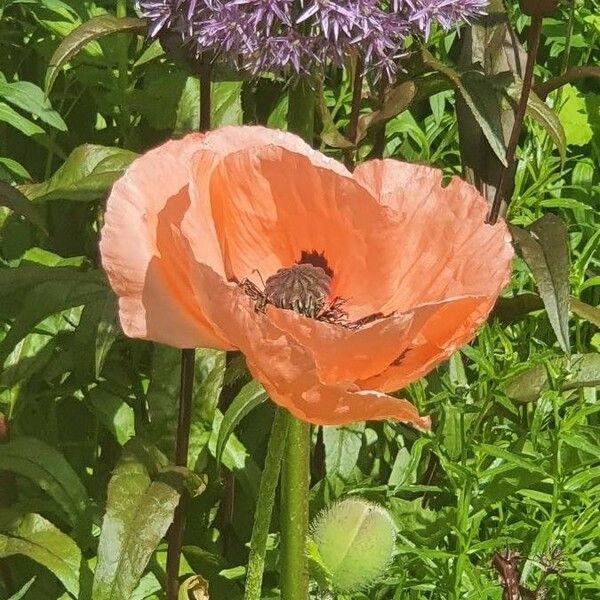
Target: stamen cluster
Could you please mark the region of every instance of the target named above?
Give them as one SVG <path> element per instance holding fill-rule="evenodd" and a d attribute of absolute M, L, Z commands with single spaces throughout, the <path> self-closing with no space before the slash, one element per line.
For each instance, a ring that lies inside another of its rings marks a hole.
<path fill-rule="evenodd" d="M 435 23 L 445 30 L 483 14 L 488 0 L 166 0 L 138 0 L 139 9 L 150 25 L 150 36 L 154 37 L 167 30 L 176 32 L 199 54 L 207 52 L 216 57 L 224 58 L 253 74 L 272 72 L 304 73 L 316 66 L 331 64 L 341 65 L 350 51 L 355 51 L 362 59 L 366 70 L 375 70 L 378 74 L 385 73 L 390 77 L 396 72 L 398 60 L 405 54 L 405 39 L 412 34 L 428 37 Z"/>

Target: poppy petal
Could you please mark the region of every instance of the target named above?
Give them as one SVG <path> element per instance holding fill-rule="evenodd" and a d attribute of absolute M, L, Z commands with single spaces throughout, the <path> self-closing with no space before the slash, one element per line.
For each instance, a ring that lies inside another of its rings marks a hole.
<path fill-rule="evenodd" d="M 267 146 L 233 153 L 222 158 L 215 167 L 210 180 L 210 199 L 212 214 L 225 263 L 228 279 L 250 279 L 259 285 L 280 268 L 290 266 L 301 260 L 303 253 L 322 253 L 333 272 L 331 297 L 341 296 L 347 301 L 344 307 L 355 320 L 378 311 L 374 309 L 391 296 L 395 288 L 387 274 L 397 260 L 401 238 L 395 213 L 378 204 L 365 189 L 353 180 L 330 169 L 316 166 L 307 157 L 276 146 Z M 200 163 L 193 177 L 197 182 L 205 175 Z"/>
<path fill-rule="evenodd" d="M 297 343 L 310 349 L 313 354 L 320 380 L 331 385 L 337 381 L 354 381 L 368 378 L 379 374 L 402 355 L 412 342 L 415 336 L 438 306 L 420 306 L 417 310 L 376 320 L 357 329 L 348 328 L 335 324 L 314 320 L 289 310 L 284 310 L 269 306 L 267 316 L 277 327 L 291 336 Z"/>
<path fill-rule="evenodd" d="M 440 304 L 429 316 L 406 352 L 380 374 L 358 382 L 361 388 L 370 389 L 374 388 L 389 392 L 396 391 L 419 379 L 449 357 L 455 350 L 471 341 L 477 329 L 486 319 L 493 306 L 495 298 L 483 297 L 465 297 Z"/>
<path fill-rule="evenodd" d="M 474 187 L 457 178 L 452 179 L 448 186 L 442 187 L 442 171 L 419 165 L 415 165 L 394 160 L 375 160 L 359 165 L 354 174 L 355 179 L 377 198 L 380 203 L 395 211 L 402 223 L 401 227 L 405 232 L 395 268 L 389 275 L 396 283 L 396 291 L 381 308 L 381 312 L 405 311 L 420 304 L 438 302 L 451 297 L 472 296 L 496 297 L 509 280 L 513 250 L 506 225 L 502 220 L 494 225 L 485 224 L 488 205 Z"/>
<path fill-rule="evenodd" d="M 223 338 L 215 335 L 214 331 L 202 316 L 199 308 L 189 302 L 192 295 L 188 280 L 175 259 L 179 254 L 172 248 L 169 230 L 178 224 L 189 203 L 187 188 L 188 176 L 187 164 L 202 142 L 202 135 L 193 134 L 181 140 L 168 142 L 136 159 L 114 186 L 108 199 L 100 245 L 103 266 L 113 289 L 119 297 L 119 315 L 124 332 L 129 336 L 157 341 L 179 347 L 211 346 L 218 347 L 230 347 Z"/>
<path fill-rule="evenodd" d="M 265 315 L 256 311 L 253 300 L 245 295 L 238 286 L 226 282 L 207 266 L 198 264 L 194 270 L 194 288 L 198 301 L 205 309 L 205 314 L 222 335 L 233 342 L 246 356 L 248 367 L 255 378 L 262 383 L 274 402 L 287 409 L 298 418 L 315 424 L 336 425 L 362 420 L 391 418 L 411 424 L 420 429 L 428 429 L 431 423 L 427 417 L 421 417 L 415 407 L 407 401 L 391 397 L 379 392 L 361 389 L 351 382 L 341 382 L 331 385 L 324 384 L 318 376 L 313 355 L 308 348 L 298 343 L 289 335 L 280 329 Z"/>

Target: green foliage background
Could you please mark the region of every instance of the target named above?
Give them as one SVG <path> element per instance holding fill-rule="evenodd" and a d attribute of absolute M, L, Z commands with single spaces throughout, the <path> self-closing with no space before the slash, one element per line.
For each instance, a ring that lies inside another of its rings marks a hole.
<path fill-rule="evenodd" d="M 121 0 L 0 0 L 0 377 L 0 598 L 124 600 L 164 599 L 165 535 L 182 489 L 191 490 L 181 581 L 198 574 L 208 581 L 211 599 L 240 599 L 255 502 L 273 409 L 256 384 L 249 383 L 240 356 L 198 349 L 191 444 L 186 472 L 172 468 L 179 384 L 179 353 L 173 349 L 123 338 L 116 321 L 115 301 L 99 268 L 97 242 L 105 197 L 111 185 L 138 152 L 199 127 L 199 84 L 184 64 L 133 32 L 102 36 L 86 45 L 58 71 L 48 98 L 44 92 L 48 66 L 59 43 L 82 23 L 104 14 L 136 16 Z M 502 592 L 490 563 L 491 554 L 510 545 L 524 556 L 522 583 L 533 589 L 542 575 L 540 556 L 560 547 L 564 561 L 559 575 L 548 578 L 549 598 L 588 600 L 600 597 L 600 422 L 597 389 L 600 384 L 600 168 L 600 83 L 594 78 L 575 81 L 551 93 L 536 118 L 529 120 L 520 148 L 510 223 L 527 227 L 542 217 L 537 240 L 523 230 L 515 230 L 523 253 L 540 241 L 543 260 L 516 260 L 511 285 L 475 341 L 406 393 L 435 423 L 431 438 L 390 422 L 315 429 L 311 514 L 340 496 L 360 495 L 388 506 L 399 530 L 395 558 L 385 578 L 359 598 L 404 600 L 437 599 L 501 599 Z M 418 94 L 395 101 L 393 116 L 367 128 L 357 154 L 366 158 L 383 138 L 384 155 L 436 165 L 449 174 L 462 172 L 456 103 L 470 99 L 480 111 L 479 132 L 501 141 L 484 106 L 489 85 L 460 72 L 467 96 L 442 72 L 417 74 Z M 540 82 L 573 66 L 600 62 L 600 6 L 596 0 L 564 2 L 554 18 L 545 20 L 537 74 Z M 285 128 L 287 94 L 284 83 L 270 77 L 247 81 L 222 68 L 213 85 L 213 126 L 249 123 Z M 317 126 L 323 150 L 339 157 L 350 109 L 351 91 L 347 75 L 328 74 Z M 428 47 L 434 61 L 456 66 L 462 37 L 435 32 Z M 277 513 L 269 542 L 264 598 L 277 598 Z M 528 22 L 511 1 L 506 7 L 519 37 L 524 40 Z M 364 116 L 381 109 L 376 93 L 368 92 L 362 102 Z"/>

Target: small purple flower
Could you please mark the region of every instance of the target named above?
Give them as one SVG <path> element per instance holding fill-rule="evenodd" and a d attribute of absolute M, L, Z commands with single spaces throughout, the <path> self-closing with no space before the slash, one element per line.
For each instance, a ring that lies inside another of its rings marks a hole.
<path fill-rule="evenodd" d="M 435 24 L 445 30 L 483 14 L 488 0 L 207 0 L 137 0 L 142 15 L 149 21 L 149 36 L 155 37 L 165 30 L 174 31 L 181 35 L 182 41 L 192 46 L 197 53 L 210 52 L 213 56 L 226 58 L 240 68 L 255 74 L 268 71 L 300 73 L 309 71 L 315 66 L 331 63 L 341 66 L 350 52 L 355 52 L 361 57 L 365 70 L 374 70 L 392 77 L 403 54 L 406 37 L 414 33 L 427 37 Z"/>

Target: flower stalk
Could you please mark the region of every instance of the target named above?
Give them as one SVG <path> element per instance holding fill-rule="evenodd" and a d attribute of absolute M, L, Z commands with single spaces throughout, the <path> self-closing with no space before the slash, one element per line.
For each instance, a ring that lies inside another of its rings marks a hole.
<path fill-rule="evenodd" d="M 187 458 L 189 446 L 189 441 L 194 374 L 195 354 L 194 349 L 183 349 L 181 355 L 181 376 L 178 423 L 176 438 L 176 444 L 175 465 L 187 467 Z M 167 600 L 177 600 L 179 589 L 179 583 L 178 579 L 180 559 L 186 522 L 187 496 L 183 489 L 180 501 L 175 511 L 174 518 L 169 537 L 167 555 L 166 578 Z"/>
<path fill-rule="evenodd" d="M 310 471 L 310 425 L 297 419 L 289 413 L 285 415 L 288 421 L 287 439 L 283 460 L 281 484 L 281 529 L 280 562 L 281 566 L 280 583 L 282 600 L 307 600 L 309 585 L 308 565 L 306 553 L 306 544 L 308 532 L 308 502 Z M 299 78 L 289 94 L 288 127 L 290 131 L 299 135 L 309 144 L 313 142 L 314 129 L 315 93 L 307 78 Z"/>
<path fill-rule="evenodd" d="M 178 424 L 176 436 L 176 443 L 175 462 L 176 466 L 187 466 L 191 420 L 195 358 L 195 349 L 183 349 L 181 355 L 181 375 Z M 180 501 L 175 511 L 173 523 L 169 535 L 167 555 L 166 578 L 167 600 L 177 600 L 179 589 L 178 575 L 186 523 L 187 498 L 185 490 L 182 490 Z M 201 63 L 199 75 L 200 81 L 200 113 L 199 126 L 201 132 L 210 129 L 211 121 L 211 69 L 210 62 L 203 57 Z"/>

